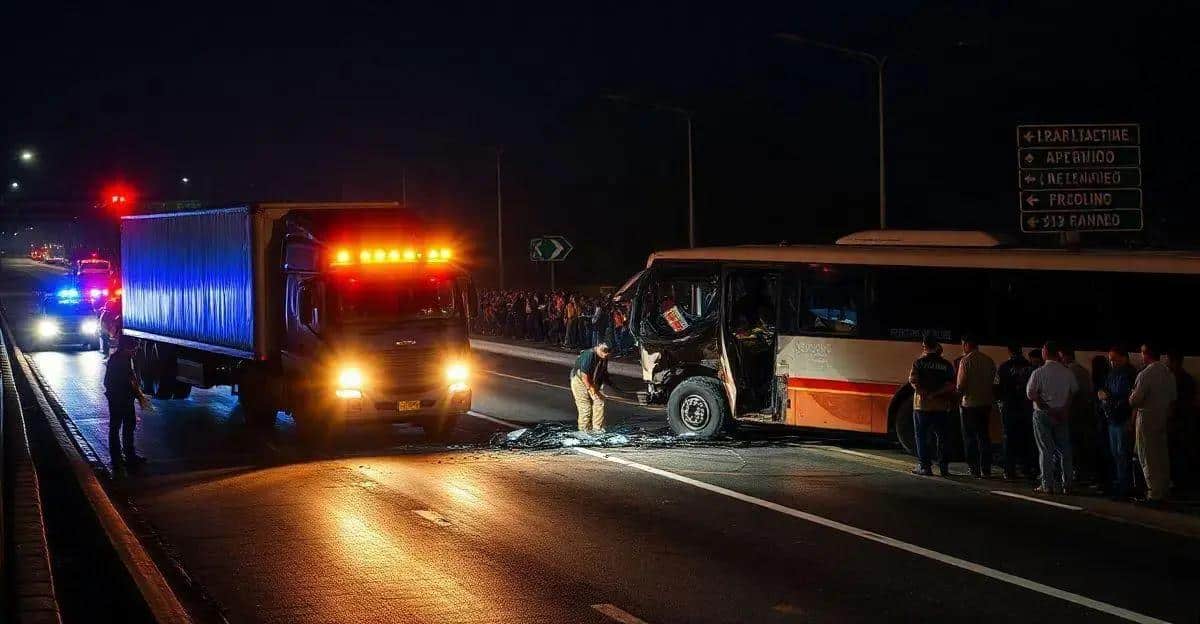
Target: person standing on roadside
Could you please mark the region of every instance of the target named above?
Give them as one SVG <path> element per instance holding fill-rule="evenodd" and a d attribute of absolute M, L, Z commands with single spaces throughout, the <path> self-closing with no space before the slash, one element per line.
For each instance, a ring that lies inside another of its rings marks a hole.
<path fill-rule="evenodd" d="M 1041 483 L 1034 491 L 1047 494 L 1070 494 L 1073 475 L 1071 444 L 1069 432 L 1069 412 L 1073 396 L 1078 392 L 1078 384 L 1073 373 L 1063 364 L 1063 353 L 1055 341 L 1047 341 L 1043 347 L 1044 364 L 1032 372 L 1026 391 L 1027 396 L 1033 403 L 1033 430 L 1039 453 L 1040 477 Z"/>
<path fill-rule="evenodd" d="M 1034 369 L 1029 360 L 1024 357 L 1019 344 L 1010 344 L 1008 348 L 1009 358 L 998 367 L 995 382 L 995 394 L 999 402 L 1001 417 L 1003 441 L 1002 453 L 1005 479 L 1016 480 L 1018 465 L 1026 478 L 1032 478 L 1036 472 L 1033 460 L 1032 423 L 1032 404 L 1026 394 L 1026 387 Z"/>
<path fill-rule="evenodd" d="M 578 412 L 578 428 L 581 433 L 603 433 L 605 426 L 605 408 L 606 398 L 602 392 L 602 387 L 608 378 L 607 367 L 610 350 L 607 344 L 602 343 L 594 347 L 582 351 L 576 360 L 571 372 L 570 383 L 571 390 Z"/>
<path fill-rule="evenodd" d="M 1096 394 L 1104 415 L 1108 438 L 1109 455 L 1112 461 L 1114 483 L 1111 491 L 1115 497 L 1122 498 L 1129 496 L 1132 486 L 1132 462 L 1129 431 L 1132 418 L 1132 408 L 1129 402 L 1129 397 L 1133 388 L 1137 371 L 1129 362 L 1128 354 L 1123 348 L 1113 347 L 1109 350 L 1108 356 L 1111 367 L 1102 387 Z"/>
<path fill-rule="evenodd" d="M 950 476 L 946 449 L 947 427 L 950 413 L 955 403 L 955 373 L 952 365 L 940 356 L 940 345 L 933 336 L 927 334 L 922 341 L 923 355 L 914 362 L 910 371 L 909 382 L 913 389 L 913 409 L 915 444 L 919 465 L 911 472 L 924 476 L 932 476 L 932 460 L 928 440 L 930 431 L 935 435 L 940 476 Z"/>
<path fill-rule="evenodd" d="M 144 463 L 145 458 L 137 454 L 135 448 L 135 438 L 136 418 L 134 406 L 135 400 L 145 401 L 146 397 L 142 392 L 140 383 L 134 364 L 134 358 L 138 348 L 138 340 L 129 336 L 120 336 L 116 351 L 107 358 L 103 383 L 109 411 L 109 451 L 112 463 L 116 466 L 126 463 L 132 466 Z"/>
<path fill-rule="evenodd" d="M 1069 347 L 1063 347 L 1063 362 L 1075 377 L 1078 389 L 1072 398 L 1069 417 L 1074 475 L 1074 481 L 1079 482 L 1082 476 L 1095 475 L 1097 462 L 1094 457 L 1094 445 L 1095 433 L 1093 425 L 1095 416 L 1094 401 L 1094 389 L 1089 370 L 1076 361 L 1075 349 Z"/>
<path fill-rule="evenodd" d="M 1170 484 L 1170 471 L 1167 434 L 1167 425 L 1177 394 L 1175 379 L 1165 362 L 1160 361 L 1160 350 L 1155 344 L 1148 343 L 1141 346 L 1141 354 L 1146 365 L 1137 375 L 1129 401 L 1134 410 L 1135 449 L 1145 478 L 1147 490 L 1144 502 L 1151 504 L 1160 504 L 1166 500 Z"/>
<path fill-rule="evenodd" d="M 1197 472 L 1200 466 L 1195 445 L 1197 426 L 1197 388 L 1195 378 L 1185 370 L 1183 353 L 1176 349 L 1169 349 L 1165 356 L 1165 362 L 1175 377 L 1177 397 L 1171 419 L 1168 425 L 1168 435 L 1172 480 L 1176 485 L 1184 487 L 1192 486 L 1197 483 Z"/>
<path fill-rule="evenodd" d="M 979 351 L 978 339 L 965 334 L 962 338 L 963 357 L 958 362 L 956 386 L 961 397 L 961 427 L 964 440 L 964 448 L 971 475 L 976 477 L 991 478 L 992 453 L 989 430 L 989 422 L 994 400 L 993 385 L 997 372 L 995 362 L 987 355 Z"/>
<path fill-rule="evenodd" d="M 1040 368 L 1045 362 L 1042 350 L 1038 349 L 1033 349 L 1028 352 L 1028 359 L 1033 369 Z"/>

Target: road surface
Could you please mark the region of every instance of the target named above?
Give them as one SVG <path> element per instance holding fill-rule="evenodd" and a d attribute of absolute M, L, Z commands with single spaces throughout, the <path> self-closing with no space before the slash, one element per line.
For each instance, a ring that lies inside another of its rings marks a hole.
<path fill-rule="evenodd" d="M 709 444 L 528 451 L 496 449 L 487 443 L 505 424 L 573 419 L 563 367 L 480 355 L 475 382 L 477 416 L 463 421 L 450 445 L 426 444 L 417 429 L 387 426 L 354 430 L 340 447 L 316 457 L 302 451 L 290 422 L 283 415 L 272 433 L 257 434 L 244 427 L 228 390 L 196 390 L 188 400 L 163 402 L 144 416 L 138 435 L 151 462 L 138 474 L 115 473 L 111 488 L 154 533 L 184 571 L 231 622 L 604 622 L 1089 621 L 1195 622 L 1200 616 L 1200 545 L 1192 538 L 969 487 L 956 479 L 916 478 L 895 462 L 870 460 L 830 442 L 763 436 Z M 105 407 L 99 389 L 103 365 L 98 352 L 37 352 L 30 356 L 101 463 L 108 460 Z M 612 411 L 618 421 L 640 427 L 658 426 L 659 411 L 618 403 Z"/>

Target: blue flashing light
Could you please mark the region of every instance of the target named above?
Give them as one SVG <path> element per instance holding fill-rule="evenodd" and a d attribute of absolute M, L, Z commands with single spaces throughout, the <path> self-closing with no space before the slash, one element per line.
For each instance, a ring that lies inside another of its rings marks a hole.
<path fill-rule="evenodd" d="M 57 291 L 57 297 L 60 299 L 76 299 L 80 298 L 80 292 L 75 288 L 65 288 Z"/>

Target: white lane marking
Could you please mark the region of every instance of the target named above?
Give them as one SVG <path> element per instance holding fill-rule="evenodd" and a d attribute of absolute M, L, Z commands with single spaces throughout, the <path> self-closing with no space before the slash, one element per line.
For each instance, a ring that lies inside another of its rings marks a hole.
<path fill-rule="evenodd" d="M 861 538 L 1020 587 L 1131 621 L 1146 624 L 1166 624 L 1165 621 L 998 570 L 870 531 L 702 481 L 591 449 L 575 447 L 575 451 L 686 484 Z"/>
<path fill-rule="evenodd" d="M 606 603 L 590 605 L 592 608 L 601 613 L 618 622 L 625 624 L 648 624 L 647 622 L 611 604 Z"/>
<path fill-rule="evenodd" d="M 515 430 L 523 427 L 519 425 L 506 421 L 481 413 L 471 409 L 467 414 L 474 417 L 507 427 Z"/>
<path fill-rule="evenodd" d="M 451 524 L 450 520 L 441 515 L 429 510 L 413 510 L 413 513 L 438 526 L 444 527 L 452 525 Z"/>
<path fill-rule="evenodd" d="M 482 372 L 497 376 L 563 390 L 571 391 L 568 386 L 555 384 L 538 380 L 526 378 L 496 371 L 484 370 Z M 608 395 L 607 400 L 614 402 L 653 409 L 652 406 L 643 405 L 637 401 L 633 401 Z"/>
<path fill-rule="evenodd" d="M 1084 511 L 1083 507 L 1071 505 L 1020 494 L 1012 492 L 995 490 L 989 492 L 993 494 L 1037 503 L 1060 508 L 1076 511 Z"/>
<path fill-rule="evenodd" d="M 831 447 L 842 453 L 870 459 L 888 462 L 894 464 L 907 466 L 912 464 L 902 460 L 866 453 L 839 447 Z M 830 447 L 822 447 L 826 449 Z"/>

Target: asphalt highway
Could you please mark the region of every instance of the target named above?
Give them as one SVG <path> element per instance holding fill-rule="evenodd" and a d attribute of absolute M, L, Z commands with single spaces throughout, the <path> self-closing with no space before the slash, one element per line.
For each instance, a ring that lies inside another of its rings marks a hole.
<path fill-rule="evenodd" d="M 197 390 L 185 401 L 157 401 L 138 426 L 141 449 L 151 460 L 140 472 L 114 471 L 109 488 L 231 622 L 710 622 L 991 621 L 1190 622 L 1200 620 L 1200 544 L 1190 537 L 969 487 L 955 479 L 914 477 L 898 462 L 874 461 L 835 440 L 756 434 L 705 444 L 627 445 L 587 449 L 509 450 L 489 444 L 494 435 L 536 422 L 574 420 L 565 367 L 496 356 L 476 356 L 474 416 L 463 421 L 449 444 L 428 444 L 416 428 L 392 425 L 356 428 L 339 444 L 316 455 L 303 449 L 285 415 L 265 434 L 245 427 L 229 389 Z M 99 465 L 107 464 L 106 411 L 100 387 L 103 363 L 99 352 L 37 351 L 29 355 Z M 8 260 L 3 294 L 11 323 L 23 324 L 20 293 L 50 276 L 38 264 Z M 651 431 L 662 426 L 662 411 L 618 402 L 609 409 L 616 424 Z"/>

